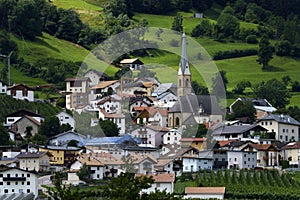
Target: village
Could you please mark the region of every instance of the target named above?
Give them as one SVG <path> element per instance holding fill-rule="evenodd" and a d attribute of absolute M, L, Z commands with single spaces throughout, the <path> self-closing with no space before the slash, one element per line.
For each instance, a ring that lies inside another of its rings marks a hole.
<path fill-rule="evenodd" d="M 281 171 L 288 166 L 295 169 L 299 167 L 300 146 L 299 137 L 299 131 L 300 123 L 292 117 L 284 114 L 273 114 L 277 109 L 270 104 L 267 99 L 238 98 L 226 109 L 220 107 L 217 95 L 196 95 L 193 91 L 191 84 L 193 77 L 189 65 L 186 46 L 186 35 L 182 34 L 182 51 L 179 63 L 177 84 L 171 83 L 160 83 L 155 77 L 123 78 L 119 80 L 110 80 L 105 73 L 90 69 L 82 77 L 66 78 L 66 90 L 62 92 L 66 101 L 65 109 L 59 112 L 56 116 L 61 124 L 68 124 L 71 129 L 51 137 L 46 145 L 30 144 L 19 146 L 20 142 L 26 135 L 27 128 L 31 126 L 31 135 L 36 134 L 46 118 L 35 110 L 22 109 L 5 116 L 4 126 L 9 130 L 10 139 L 17 145 L 1 146 L 0 175 L 0 195 L 9 195 L 17 193 L 25 200 L 26 193 L 38 198 L 39 190 L 43 190 L 42 186 L 46 181 L 39 181 L 41 175 L 62 171 L 67 172 L 67 178 L 63 182 L 67 184 L 77 185 L 86 183 L 76 175 L 83 166 L 87 166 L 93 180 L 100 180 L 112 177 L 118 177 L 121 173 L 128 172 L 138 175 L 153 176 L 154 182 L 151 187 L 142 192 L 149 193 L 156 189 L 170 193 L 174 193 L 174 185 L 176 180 L 185 173 L 195 173 L 201 170 L 209 171 L 230 169 L 243 170 L 252 170 L 275 169 Z M 117 136 L 108 137 L 104 136 L 98 137 L 83 134 L 77 131 L 76 119 L 67 110 L 79 113 L 91 113 L 93 117 L 89 119 L 91 127 L 98 125 L 100 121 L 109 120 L 117 125 L 119 132 Z M 185 198 L 210 198 L 223 199 L 226 187 L 185 187 Z M 0 91 L 1 95 L 9 95 L 16 99 L 25 100 L 31 102 L 35 101 L 33 89 L 23 84 L 8 86 L 1 82 Z M 225 120 L 225 113 L 234 113 L 234 107 L 241 102 L 249 102 L 255 110 L 255 122 L 243 118 L 230 121 Z M 143 63 L 139 58 L 122 59 L 120 64 L 134 71 L 144 68 Z M 205 134 L 197 134 L 197 129 L 200 124 L 207 129 Z M 72 141 L 76 141 L 78 145 L 72 146 L 68 145 Z"/>

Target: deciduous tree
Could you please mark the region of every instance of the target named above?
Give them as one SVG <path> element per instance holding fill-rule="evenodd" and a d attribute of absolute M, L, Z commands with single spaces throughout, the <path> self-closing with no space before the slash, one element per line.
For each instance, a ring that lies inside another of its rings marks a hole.
<path fill-rule="evenodd" d="M 260 64 L 262 64 L 262 69 L 266 69 L 268 67 L 269 61 L 273 58 L 272 54 L 272 48 L 268 39 L 267 35 L 263 35 L 259 43 L 258 57 L 257 62 Z"/>

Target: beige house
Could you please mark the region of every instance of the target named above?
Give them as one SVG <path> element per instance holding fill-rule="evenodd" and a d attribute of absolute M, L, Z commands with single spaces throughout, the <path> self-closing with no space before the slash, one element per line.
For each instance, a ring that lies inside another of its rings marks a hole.
<path fill-rule="evenodd" d="M 19 133 L 20 133 L 22 137 L 25 137 L 26 135 L 26 129 L 27 127 L 31 127 L 32 128 L 31 133 L 33 137 L 36 133 L 37 133 L 39 128 L 41 125 L 41 123 L 32 117 L 26 115 L 21 118 L 12 125 L 12 131 Z"/>
<path fill-rule="evenodd" d="M 50 166 L 50 162 L 49 164 L 51 154 L 47 152 L 38 152 L 34 153 L 28 152 L 24 152 L 22 153 L 21 153 L 17 156 L 16 156 L 19 161 L 19 168 L 28 171 L 34 171 L 38 172 L 43 171 L 48 171 Z"/>
<path fill-rule="evenodd" d="M 289 143 L 285 146 L 282 148 L 281 155 L 283 160 L 288 160 L 290 165 L 298 165 L 299 167 L 300 153 L 300 142 L 293 142 Z"/>
<path fill-rule="evenodd" d="M 279 165 L 279 149 L 272 144 L 250 144 L 257 152 L 257 165 L 258 167 L 277 166 Z"/>
<path fill-rule="evenodd" d="M 299 130 L 300 124 L 298 121 L 287 115 L 272 115 L 265 117 L 260 120 L 259 125 L 260 125 L 265 128 L 270 132 L 274 132 L 275 134 L 275 139 L 280 141 L 283 142 L 295 141 L 299 141 Z"/>

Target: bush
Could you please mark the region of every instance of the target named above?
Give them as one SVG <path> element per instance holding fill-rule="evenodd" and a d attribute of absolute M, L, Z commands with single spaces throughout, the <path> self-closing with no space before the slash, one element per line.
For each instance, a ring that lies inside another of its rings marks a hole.
<path fill-rule="evenodd" d="M 298 81 L 294 81 L 292 84 L 292 91 L 295 92 L 300 92 L 300 83 Z"/>
<path fill-rule="evenodd" d="M 250 44 L 257 44 L 258 43 L 257 36 L 255 35 L 248 35 L 246 38 L 246 42 Z"/>
<path fill-rule="evenodd" d="M 291 55 L 292 47 L 291 43 L 287 40 L 283 40 L 285 41 L 280 41 L 280 42 L 276 44 L 276 55 L 279 56 L 289 56 Z"/>
<path fill-rule="evenodd" d="M 246 56 L 257 55 L 257 53 L 258 53 L 256 49 L 250 49 L 240 50 L 234 49 L 236 50 L 226 51 L 218 51 L 213 57 L 214 60 L 219 60 L 231 58 L 243 57 Z"/>
<path fill-rule="evenodd" d="M 173 39 L 170 41 L 170 45 L 173 47 L 178 47 L 179 45 L 179 41 L 178 41 L 174 39 Z"/>

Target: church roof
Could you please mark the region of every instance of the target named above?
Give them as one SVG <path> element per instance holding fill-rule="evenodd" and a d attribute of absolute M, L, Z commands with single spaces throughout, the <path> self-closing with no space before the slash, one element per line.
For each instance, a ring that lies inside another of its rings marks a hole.
<path fill-rule="evenodd" d="M 216 114 L 221 115 L 222 111 L 218 103 L 216 96 L 210 95 L 201 95 L 189 94 L 189 95 L 177 97 L 179 98 L 177 100 L 173 107 L 169 110 L 169 113 L 179 113 L 177 112 L 186 113 L 193 113 L 198 114 L 199 110 L 199 109 L 202 105 L 203 112 L 207 114 Z"/>

